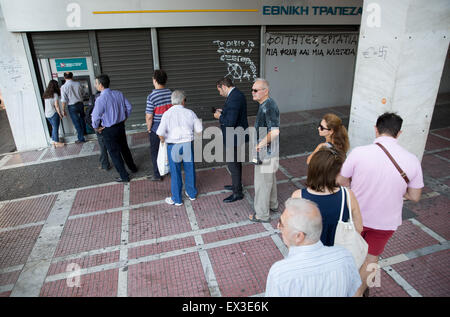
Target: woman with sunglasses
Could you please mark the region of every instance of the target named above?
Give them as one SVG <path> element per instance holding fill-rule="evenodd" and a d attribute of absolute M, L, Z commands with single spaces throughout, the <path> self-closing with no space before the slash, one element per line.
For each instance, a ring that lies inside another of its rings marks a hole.
<path fill-rule="evenodd" d="M 339 220 L 342 201 L 342 189 L 336 182 L 336 177 L 339 173 L 345 159 L 343 153 L 333 148 L 324 147 L 319 149 L 312 158 L 308 167 L 307 180 L 306 184 L 307 188 L 297 190 L 292 194 L 292 198 L 303 198 L 314 202 L 318 205 L 322 218 L 322 227 L 321 240 L 324 245 L 333 247 L 336 228 Z M 363 226 L 359 205 L 353 192 L 348 188 L 351 204 L 352 219 L 357 232 L 361 233 Z M 343 215 L 343 221 L 348 221 L 349 215 L 349 211 L 347 197 L 345 197 Z"/>
<path fill-rule="evenodd" d="M 319 144 L 313 152 L 313 153 L 308 156 L 307 160 L 307 164 L 309 164 L 312 157 L 318 150 L 324 146 L 327 147 L 333 147 L 346 154 L 349 148 L 349 140 L 347 130 L 343 124 L 341 119 L 336 115 L 331 113 L 327 113 L 322 119 L 318 127 L 319 135 L 325 138 L 325 142 Z"/>

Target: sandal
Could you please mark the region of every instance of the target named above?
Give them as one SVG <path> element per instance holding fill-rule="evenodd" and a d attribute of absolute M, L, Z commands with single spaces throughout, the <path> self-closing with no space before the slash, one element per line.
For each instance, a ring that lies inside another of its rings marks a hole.
<path fill-rule="evenodd" d="M 62 142 L 56 142 L 55 145 L 55 147 L 64 147 L 66 144 Z"/>
<path fill-rule="evenodd" d="M 249 220 L 253 222 L 262 223 L 268 223 L 271 221 L 269 220 L 263 220 L 256 218 L 256 213 L 253 213 L 250 217 L 249 215 Z"/>

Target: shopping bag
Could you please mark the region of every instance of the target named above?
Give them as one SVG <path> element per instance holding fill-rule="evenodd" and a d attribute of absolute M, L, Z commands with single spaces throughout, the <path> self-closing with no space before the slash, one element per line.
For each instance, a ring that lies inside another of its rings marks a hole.
<path fill-rule="evenodd" d="M 167 146 L 166 142 L 162 143 L 163 142 L 160 142 L 157 159 L 158 170 L 161 176 L 168 174 L 170 170 L 169 168 L 168 155 L 167 150 Z"/>

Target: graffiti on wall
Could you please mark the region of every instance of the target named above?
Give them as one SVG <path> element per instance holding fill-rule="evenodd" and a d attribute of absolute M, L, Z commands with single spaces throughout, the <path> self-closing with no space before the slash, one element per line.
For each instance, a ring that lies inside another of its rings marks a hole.
<path fill-rule="evenodd" d="M 358 39 L 358 34 L 348 33 L 324 34 L 278 34 L 266 33 L 266 47 L 265 56 L 342 56 L 349 55 L 356 56 Z"/>
<path fill-rule="evenodd" d="M 252 81 L 257 78 L 257 68 L 250 55 L 255 49 L 255 43 L 250 40 L 214 40 L 213 44 L 217 45 L 217 51 L 220 55 L 219 59 L 226 64 L 226 72 L 224 77 L 230 76 L 233 80 L 244 81 Z"/>

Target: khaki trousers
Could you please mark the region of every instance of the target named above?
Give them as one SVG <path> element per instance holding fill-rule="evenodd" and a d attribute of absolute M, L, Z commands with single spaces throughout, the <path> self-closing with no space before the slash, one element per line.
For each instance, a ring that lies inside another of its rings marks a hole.
<path fill-rule="evenodd" d="M 271 171 L 267 169 L 267 166 L 263 165 L 255 165 L 254 178 L 255 197 L 254 202 L 254 207 L 256 214 L 256 218 L 265 221 L 269 220 L 270 216 L 270 209 L 278 209 L 277 193 L 276 174 L 276 170 Z"/>

